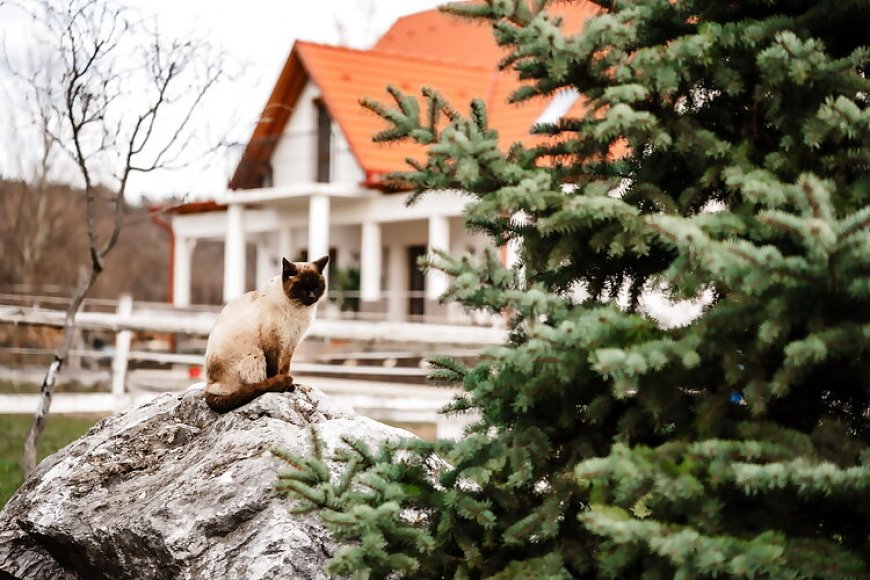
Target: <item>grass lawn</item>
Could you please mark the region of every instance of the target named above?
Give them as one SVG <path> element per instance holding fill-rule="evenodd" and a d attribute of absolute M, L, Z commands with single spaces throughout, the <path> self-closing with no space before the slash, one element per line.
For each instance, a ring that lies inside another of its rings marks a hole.
<path fill-rule="evenodd" d="M 23 444 L 32 421 L 32 415 L 18 415 L 0 414 L 0 509 L 23 482 L 23 474 L 21 466 L 21 459 Z M 47 418 L 45 429 L 37 445 L 38 461 L 61 448 L 85 433 L 89 428 L 102 418 L 102 415 L 52 415 Z"/>

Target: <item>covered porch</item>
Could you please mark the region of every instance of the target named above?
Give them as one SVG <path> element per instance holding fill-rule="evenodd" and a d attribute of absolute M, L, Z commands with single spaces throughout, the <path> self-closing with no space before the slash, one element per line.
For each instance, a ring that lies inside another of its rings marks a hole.
<path fill-rule="evenodd" d="M 226 210 L 174 216 L 173 303 L 180 308 L 191 304 L 191 259 L 198 240 L 222 240 L 224 247 L 223 280 L 223 303 L 250 290 L 246 274 L 252 267 L 257 288 L 280 272 L 280 259 L 301 260 L 329 254 L 331 258 L 329 302 L 321 305 L 319 316 L 327 318 L 345 317 L 376 320 L 446 322 L 475 322 L 455 306 L 438 305 L 437 298 L 447 289 L 447 278 L 435 270 L 424 274 L 416 267 L 416 259 L 434 249 L 443 249 L 454 253 L 483 252 L 487 239 L 466 232 L 461 218 L 465 200 L 459 192 L 438 192 L 426 196 L 413 206 L 407 208 L 404 195 L 391 195 L 364 188 L 339 188 L 334 184 L 308 184 L 307 188 L 267 188 L 226 193 L 217 200 Z"/>

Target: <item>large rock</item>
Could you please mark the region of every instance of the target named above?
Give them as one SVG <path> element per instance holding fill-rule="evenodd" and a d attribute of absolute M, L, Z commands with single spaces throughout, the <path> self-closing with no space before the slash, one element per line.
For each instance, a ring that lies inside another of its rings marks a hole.
<path fill-rule="evenodd" d="M 309 426 L 314 425 L 330 451 L 340 444 L 342 434 L 375 442 L 410 434 L 357 415 L 316 390 L 306 394 L 266 394 L 247 405 L 221 416 L 211 411 L 204 402 L 200 388 L 185 393 L 164 395 L 145 405 L 102 420 L 84 436 L 42 462 L 0 514 L 0 578 L 122 579 L 201 578 L 327 578 L 322 567 L 336 549 L 329 534 L 314 516 L 294 516 L 289 513 L 290 501 L 274 492 L 277 473 L 287 466 L 269 452 L 274 447 L 302 453 L 310 452 Z"/>

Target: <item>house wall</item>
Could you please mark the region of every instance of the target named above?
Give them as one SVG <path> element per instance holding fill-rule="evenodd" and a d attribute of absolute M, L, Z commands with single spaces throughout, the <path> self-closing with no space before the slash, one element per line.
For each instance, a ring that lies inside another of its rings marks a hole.
<path fill-rule="evenodd" d="M 298 182 L 309 182 L 314 180 L 315 160 L 315 143 L 317 112 L 313 101 L 320 96 L 320 92 L 313 83 L 308 83 L 297 101 L 296 106 L 274 151 L 271 160 L 273 175 L 273 186 L 280 186 Z"/>
<path fill-rule="evenodd" d="M 360 184 L 365 180 L 365 173 L 357 162 L 343 133 L 338 125 L 333 122 L 332 127 L 332 151 L 333 159 L 331 180 L 334 182 Z"/>
<path fill-rule="evenodd" d="M 486 237 L 465 231 L 461 213 L 463 196 L 444 193 L 426 196 L 413 206 L 405 207 L 403 195 L 370 194 L 365 197 L 332 197 L 327 245 L 337 251 L 333 266 L 341 269 L 370 267 L 368 280 L 380 279 L 381 300 L 365 303 L 367 311 L 389 312 L 391 319 L 403 319 L 407 310 L 410 273 L 407 250 L 412 246 L 428 246 L 431 218 L 446 220 L 450 252 L 459 255 L 466 253 L 478 255 L 491 243 Z M 302 251 L 309 247 L 309 200 L 300 196 L 245 209 L 237 225 L 243 230 L 242 237 L 249 245 L 256 245 L 256 258 L 246 258 L 247 270 L 256 272 L 258 288 L 280 271 L 280 258 L 297 259 Z M 176 236 L 176 270 L 179 304 L 189 303 L 191 244 L 197 239 L 220 239 L 226 235 L 231 225 L 227 212 L 173 216 L 173 226 Z M 379 237 L 382 250 L 380 264 L 361 263 L 363 224 L 378 224 L 381 230 Z M 439 307 L 432 301 L 432 292 L 441 291 L 439 278 L 436 273 L 427 280 L 427 314 L 438 314 Z"/>
<path fill-rule="evenodd" d="M 343 269 L 359 267 L 360 226 L 337 226 L 333 225 L 330 229 L 330 248 L 336 249 L 336 267 Z M 293 253 L 292 259 L 297 259 L 303 250 L 307 250 L 308 240 L 308 227 L 296 227 L 291 230 Z"/>
<path fill-rule="evenodd" d="M 317 108 L 313 102 L 321 96 L 321 92 L 313 82 L 309 82 L 303 90 L 272 156 L 273 188 L 300 183 L 309 183 L 316 180 L 316 154 Z M 332 122 L 332 155 L 330 181 L 345 183 L 361 183 L 364 179 L 364 174 L 352 154 L 346 139 L 337 124 Z"/>
<path fill-rule="evenodd" d="M 451 253 L 458 255 L 469 253 L 475 256 L 481 256 L 485 248 L 494 246 L 492 240 L 483 234 L 472 232 L 465 229 L 463 217 L 450 218 Z"/>
<path fill-rule="evenodd" d="M 427 246 L 431 234 L 436 246 L 449 240 L 448 250 L 454 254 L 470 253 L 478 256 L 489 242 L 486 238 L 465 231 L 461 215 L 468 198 L 461 192 L 442 192 L 425 196 L 412 206 L 407 208 L 403 194 L 386 194 L 358 186 L 364 181 L 364 173 L 353 156 L 339 127 L 332 122 L 330 184 L 316 183 L 318 106 L 314 102 L 322 94 L 313 82 L 309 82 L 300 96 L 271 159 L 272 182 L 262 189 L 228 192 L 225 199 L 217 200 L 229 206 L 227 212 L 174 216 L 172 225 L 178 240 L 176 271 L 181 305 L 189 301 L 190 274 L 190 249 L 196 239 L 225 239 L 225 245 L 234 251 L 225 253 L 225 259 L 224 296 L 227 300 L 245 289 L 227 284 L 239 278 L 231 272 L 245 268 L 256 273 L 258 287 L 279 272 L 281 256 L 295 260 L 312 245 L 319 254 L 327 247 L 337 250 L 332 268 L 361 268 L 365 287 L 363 308 L 366 312 L 387 314 L 392 319 L 401 320 L 407 317 L 411 274 L 408 253 L 410 246 Z M 426 278 L 425 314 L 440 316 L 446 313 L 432 298 L 443 289 L 444 277 L 433 271 Z M 361 263 L 365 227 L 368 262 Z M 245 258 L 245 245 L 256 246 L 256 254 Z M 381 259 L 373 258 L 378 241 L 380 241 Z M 309 220 L 325 224 L 309 231 Z"/>
<path fill-rule="evenodd" d="M 413 245 L 426 245 L 427 241 L 427 224 L 425 220 L 414 220 L 410 221 L 386 223 L 382 224 L 382 242 L 384 246 L 401 246 L 405 247 Z"/>
<path fill-rule="evenodd" d="M 425 220 L 413 220 L 404 222 L 382 223 L 382 243 L 385 250 L 394 247 L 405 253 L 408 247 L 415 245 L 427 245 L 427 224 Z M 337 267 L 344 269 L 360 267 L 361 226 L 356 225 L 333 225 L 330 229 L 330 247 L 337 250 Z M 490 240 L 484 236 L 466 231 L 461 218 L 450 218 L 450 233 L 451 239 L 450 252 L 457 255 L 467 253 L 477 256 L 481 255 L 484 248 L 491 245 Z M 292 259 L 297 259 L 301 251 L 307 248 L 308 230 L 305 226 L 292 228 L 291 233 L 293 252 Z M 277 244 L 277 236 L 272 238 Z M 402 290 L 408 289 L 403 285 Z"/>
<path fill-rule="evenodd" d="M 426 220 L 413 220 L 409 221 L 386 223 L 382 224 L 382 241 L 385 248 L 394 246 L 406 248 L 413 245 L 421 245 L 426 246 L 428 241 L 428 225 Z M 450 231 L 450 246 L 449 251 L 453 254 L 460 254 L 468 252 L 478 256 L 489 243 L 488 238 L 465 230 L 462 217 L 453 217 L 449 219 Z"/>
<path fill-rule="evenodd" d="M 429 224 L 427 219 L 416 219 L 407 221 L 382 223 L 382 240 L 384 252 L 382 284 L 385 302 L 369 307 L 382 308 L 390 320 L 406 320 L 409 304 L 408 297 L 410 277 L 410 265 L 408 250 L 410 246 L 428 246 Z M 450 253 L 456 255 L 468 253 L 478 256 L 492 243 L 484 236 L 466 231 L 461 215 L 448 218 L 450 240 L 449 247 Z M 426 315 L 453 320 L 462 320 L 466 318 L 458 305 L 443 306 L 427 297 L 424 308 Z M 432 280 L 427 278 L 427 288 Z"/>

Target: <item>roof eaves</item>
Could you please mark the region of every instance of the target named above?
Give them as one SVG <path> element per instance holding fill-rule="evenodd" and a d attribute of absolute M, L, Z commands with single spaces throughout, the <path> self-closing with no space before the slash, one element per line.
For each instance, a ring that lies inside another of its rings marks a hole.
<path fill-rule="evenodd" d="M 299 97 L 307 81 L 307 72 L 301 62 L 297 42 L 290 53 L 268 100 L 249 139 L 235 172 L 228 185 L 230 189 L 244 189 L 261 186 L 268 167 L 268 162 L 289 119 Z"/>

